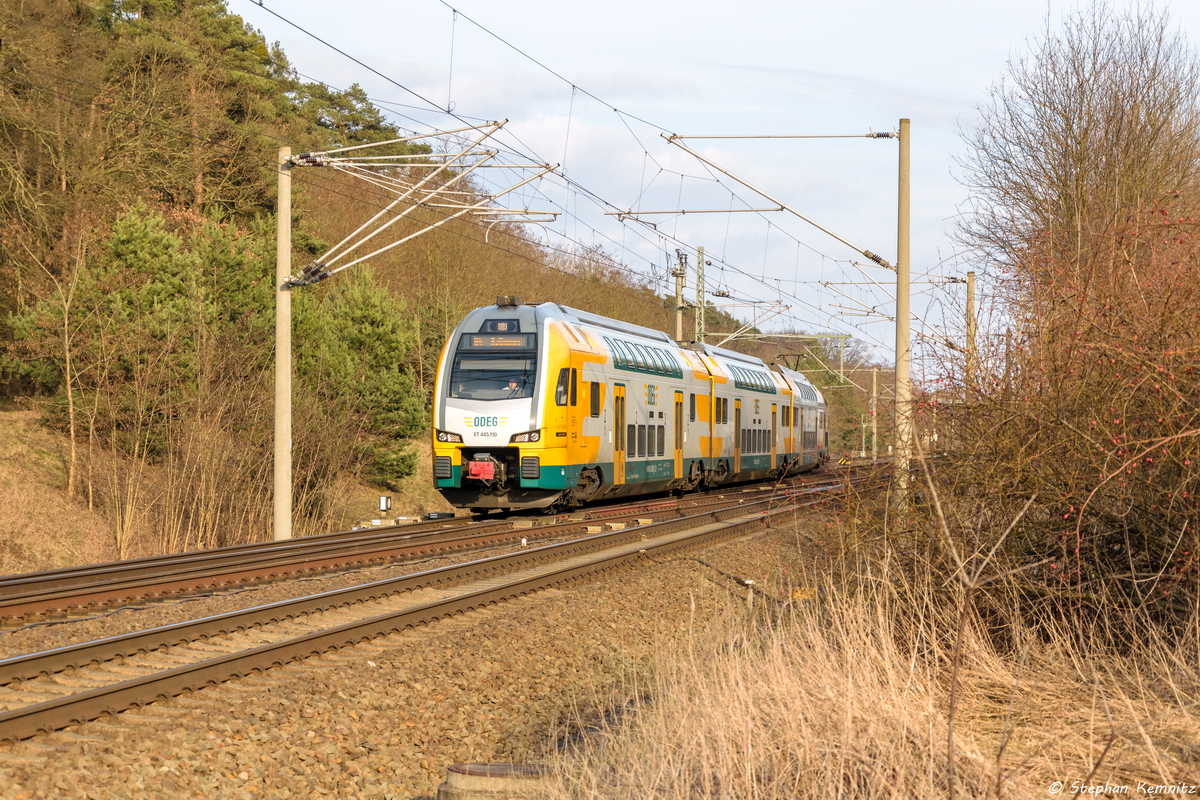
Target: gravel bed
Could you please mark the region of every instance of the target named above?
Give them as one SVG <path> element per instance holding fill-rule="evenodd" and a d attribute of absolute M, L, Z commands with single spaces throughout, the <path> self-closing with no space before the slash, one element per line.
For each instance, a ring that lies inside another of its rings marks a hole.
<path fill-rule="evenodd" d="M 419 630 L 377 639 L 370 643 L 281 668 L 28 742 L 0 746 L 0 798 L 271 798 L 324 796 L 406 798 L 433 796 L 451 762 L 537 761 L 576 720 L 587 720 L 630 699 L 650 664 L 701 632 L 715 619 L 745 613 L 747 589 L 734 579 L 753 578 L 757 596 L 785 600 L 807 591 L 804 575 L 820 569 L 826 557 L 821 541 L 826 519 L 803 518 L 792 526 L 608 576 L 602 581 L 541 593 Z"/>

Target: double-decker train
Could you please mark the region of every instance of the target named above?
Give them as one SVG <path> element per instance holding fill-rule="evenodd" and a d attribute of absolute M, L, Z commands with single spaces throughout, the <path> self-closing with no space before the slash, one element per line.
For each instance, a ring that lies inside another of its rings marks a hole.
<path fill-rule="evenodd" d="M 650 493 L 694 490 L 811 470 L 827 459 L 826 405 L 820 392 L 801 373 L 736 352 L 703 344 L 680 345 L 665 333 L 550 303 L 526 306 L 516 297 L 500 297 L 495 305 L 470 311 L 447 342 L 438 369 L 433 408 L 434 485 L 454 506 L 480 511 L 492 509 L 567 509 L 592 501 Z"/>

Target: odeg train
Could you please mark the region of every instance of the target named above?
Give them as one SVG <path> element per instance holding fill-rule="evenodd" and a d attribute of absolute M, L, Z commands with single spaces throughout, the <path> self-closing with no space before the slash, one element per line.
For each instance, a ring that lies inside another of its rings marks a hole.
<path fill-rule="evenodd" d="M 827 459 L 826 405 L 820 392 L 801 373 L 736 352 L 703 344 L 679 345 L 665 333 L 550 303 L 525 305 L 516 297 L 500 297 L 495 305 L 470 311 L 447 342 L 438 368 L 433 409 L 434 481 L 449 503 L 477 511 L 525 509 L 565 510 L 598 500 L 664 492 L 697 490 L 811 470 Z"/>

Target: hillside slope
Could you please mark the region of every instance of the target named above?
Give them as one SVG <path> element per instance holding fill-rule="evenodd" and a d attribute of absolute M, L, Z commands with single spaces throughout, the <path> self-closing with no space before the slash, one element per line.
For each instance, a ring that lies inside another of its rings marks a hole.
<path fill-rule="evenodd" d="M 5 574 L 104 561 L 111 549 L 109 528 L 98 512 L 89 510 L 87 498 L 69 499 L 65 491 L 66 439 L 40 426 L 37 411 L 0 411 L 0 573 Z"/>
<path fill-rule="evenodd" d="M 0 411 L 0 575 L 5 575 L 114 560 L 117 554 L 111 525 L 97 504 L 90 508 L 88 497 L 68 498 L 66 490 L 67 437 L 40 425 L 38 410 Z M 433 489 L 428 478 L 431 470 L 428 444 L 418 445 L 418 472 L 405 480 L 393 498 L 392 516 L 412 516 L 451 509 Z M 377 516 L 378 490 L 360 481 L 342 480 L 340 487 L 340 522 L 333 529 L 347 529 L 364 520 Z M 146 540 L 134 555 L 153 555 L 152 540 Z M 258 531 L 255 538 L 265 538 L 270 532 Z"/>

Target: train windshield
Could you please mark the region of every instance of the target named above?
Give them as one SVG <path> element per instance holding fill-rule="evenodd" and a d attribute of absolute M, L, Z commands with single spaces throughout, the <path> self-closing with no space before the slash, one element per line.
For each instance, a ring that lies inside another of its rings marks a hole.
<path fill-rule="evenodd" d="M 465 333 L 461 336 L 455 353 L 450 376 L 450 397 L 477 400 L 498 400 L 533 397 L 537 356 L 535 333 L 505 335 Z"/>

